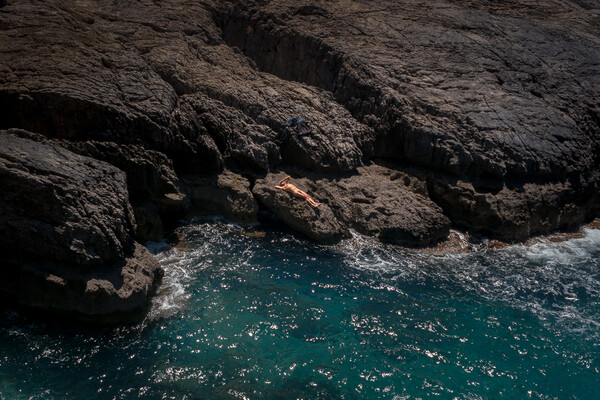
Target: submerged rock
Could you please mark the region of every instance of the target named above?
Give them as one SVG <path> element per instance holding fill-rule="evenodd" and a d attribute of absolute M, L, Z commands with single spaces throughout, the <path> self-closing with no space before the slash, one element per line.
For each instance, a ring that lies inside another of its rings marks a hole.
<path fill-rule="evenodd" d="M 3 189 L 0 194 L 0 250 L 5 276 L 1 281 L 0 291 L 20 304 L 65 313 L 73 312 L 83 317 L 92 316 L 107 320 L 118 320 L 119 316 L 138 312 L 144 309 L 155 290 L 162 275 L 162 269 L 149 253 L 132 239 L 135 223 L 129 202 L 124 173 L 109 164 L 76 154 L 57 146 L 43 144 L 13 136 L 0 130 L 0 181 Z"/>

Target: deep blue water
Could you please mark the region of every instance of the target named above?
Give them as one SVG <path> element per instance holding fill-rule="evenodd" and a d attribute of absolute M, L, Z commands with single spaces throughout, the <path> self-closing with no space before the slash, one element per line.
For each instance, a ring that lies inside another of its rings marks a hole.
<path fill-rule="evenodd" d="M 587 230 L 584 237 L 561 243 L 544 243 L 493 250 L 480 246 L 465 254 L 434 254 L 389 247 L 358 236 L 337 246 L 318 246 L 286 232 L 267 232 L 264 237 L 247 237 L 241 227 L 218 222 L 192 224 L 181 229 L 187 245 L 184 249 L 158 245 L 152 246 L 166 271 L 164 282 L 146 320 L 136 326 L 99 330 L 71 328 L 35 321 L 13 311 L 2 311 L 0 326 L 0 399 L 428 399 L 599 399 L 600 395 L 600 230 Z"/>

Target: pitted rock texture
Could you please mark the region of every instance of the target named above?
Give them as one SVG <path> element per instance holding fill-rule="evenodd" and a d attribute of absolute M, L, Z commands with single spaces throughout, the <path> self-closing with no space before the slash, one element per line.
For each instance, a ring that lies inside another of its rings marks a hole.
<path fill-rule="evenodd" d="M 74 154 L 59 147 L 39 144 L 28 140 L 16 138 L 3 131 L 0 136 L 2 179 L 2 226 L 1 230 L 3 250 L 24 256 L 42 259 L 52 259 L 60 262 L 90 267 L 123 259 L 134 223 L 132 211 L 129 205 L 124 173 L 108 164 Z"/>
<path fill-rule="evenodd" d="M 436 3 L 384 1 L 374 6 L 370 1 L 336 2 L 315 2 L 310 7 L 280 2 L 263 2 L 254 6 L 233 5 L 220 19 L 225 40 L 255 61 L 259 69 L 289 80 L 301 82 L 327 90 L 359 120 L 374 127 L 379 134 L 375 143 L 376 155 L 476 178 L 518 179 L 566 177 L 571 170 L 593 169 L 597 160 L 590 151 L 598 142 L 600 67 L 599 60 L 598 7 L 583 11 L 575 2 L 563 1 L 547 6 L 542 2 L 511 2 L 511 12 L 503 5 L 481 1 L 445 1 Z"/>
<path fill-rule="evenodd" d="M 251 184 L 273 171 L 304 168 L 312 181 L 363 174 L 361 166 L 391 160 L 401 175 L 420 171 L 410 179 L 427 183 L 418 193 L 439 205 L 451 222 L 479 234 L 513 240 L 574 226 L 598 215 L 600 169 L 600 7 L 594 1 L 533 1 L 443 0 L 435 2 L 346 0 L 334 1 L 195 1 L 178 0 L 126 2 L 98 1 L 32 0 L 8 2 L 0 11 L 0 128 L 23 128 L 58 140 L 106 142 L 159 153 L 172 161 L 174 174 L 215 176 L 227 169 L 244 176 Z M 161 204 L 141 198 L 135 209 L 148 235 L 160 235 Z M 411 232 L 426 243 L 444 233 L 448 224 L 435 216 L 439 209 L 427 206 L 431 232 Z M 304 116 L 313 130 L 307 135 L 299 135 L 284 122 L 294 116 Z M 397 208 L 414 206 L 412 194 L 400 195 Z M 366 221 L 345 223 L 380 236 Z M 402 243 L 400 230 L 384 239 Z M 357 186 L 349 180 L 342 190 L 353 191 Z M 407 219 L 404 226 L 408 231 L 418 226 Z M 340 208 L 339 218 L 350 211 Z"/>
<path fill-rule="evenodd" d="M 129 195 L 129 200 L 134 211 L 137 227 L 134 239 L 143 242 L 150 240 L 160 241 L 164 235 L 164 226 L 172 227 L 182 218 L 186 215 L 190 207 L 190 201 L 173 169 L 172 161 L 160 152 L 145 149 L 140 145 L 118 144 L 111 142 L 88 141 L 82 142 L 74 142 L 66 140 L 53 140 L 48 143 L 57 144 L 73 152 L 106 162 L 125 172 L 127 177 L 127 188 Z"/>
<path fill-rule="evenodd" d="M 525 240 L 535 233 L 550 233 L 557 230 L 570 230 L 597 213 L 600 202 L 600 188 L 597 184 L 584 190 L 567 183 L 561 183 L 541 185 L 526 184 L 516 189 L 505 187 L 499 190 L 484 192 L 477 192 L 471 183 L 457 180 L 449 181 L 432 178 L 429 183 L 430 194 L 447 212 L 457 226 L 474 228 L 479 232 L 504 241 Z"/>
<path fill-rule="evenodd" d="M 91 141 L 71 141 L 63 139 L 50 139 L 42 135 L 19 129 L 10 129 L 6 131 L 12 135 L 46 144 L 59 146 L 81 155 L 106 162 L 125 172 L 127 176 L 127 187 L 130 202 L 134 211 L 137 228 L 134 238 L 142 243 L 149 240 L 161 241 L 165 233 L 164 226 L 173 227 L 178 220 L 185 217 L 190 207 L 190 201 L 179 181 L 179 177 L 174 173 L 172 162 L 162 153 L 146 149 L 139 145 L 119 144 L 113 142 Z"/>
<path fill-rule="evenodd" d="M 112 324 L 136 321 L 142 316 L 163 274 L 161 267 L 151 254 L 140 244 L 134 243 L 133 252 L 119 264 L 106 268 L 92 271 L 72 268 L 49 263 L 24 263 L 20 260 L 12 258 L 2 260 L 6 267 L 4 278 L 0 284 L 0 290 L 4 296 L 10 296 L 10 302 L 41 311 L 62 315 L 70 321 L 77 321 L 96 324 Z"/>
<path fill-rule="evenodd" d="M 78 155 L 57 146 L 43 144 L 14 136 L 5 131 L 0 131 L 0 181 L 3 189 L 0 193 L 0 250 L 7 279 L 3 279 L 0 290 L 26 305 L 67 312 L 71 310 L 90 315 L 106 315 L 139 311 L 144 308 L 158 283 L 163 270 L 144 248 L 140 247 L 131 237 L 135 226 L 123 172 L 106 163 Z M 63 287 L 65 298 L 56 303 L 41 304 L 37 299 L 57 284 Z M 38 280 L 37 291 L 25 291 L 33 296 L 18 292 L 31 280 Z M 94 288 L 91 292 L 85 288 L 93 283 Z M 108 304 L 101 299 L 111 299 Z M 108 279 L 119 283 L 104 282 Z"/>

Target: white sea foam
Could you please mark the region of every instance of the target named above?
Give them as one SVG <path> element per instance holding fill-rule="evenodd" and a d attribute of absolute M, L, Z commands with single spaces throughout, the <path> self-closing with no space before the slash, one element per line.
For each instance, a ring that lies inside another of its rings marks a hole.
<path fill-rule="evenodd" d="M 542 241 L 532 245 L 515 245 L 499 250 L 489 249 L 485 246 L 475 246 L 467 253 L 430 253 L 417 250 L 403 250 L 354 233 L 352 238 L 337 247 L 343 254 L 349 267 L 374 274 L 391 282 L 398 282 L 419 284 L 425 282 L 440 288 L 460 288 L 466 292 L 474 294 L 488 301 L 499 301 L 517 309 L 533 313 L 543 321 L 554 320 L 573 332 L 590 330 L 600 337 L 600 324 L 592 317 L 597 311 L 597 302 L 600 297 L 600 229 L 585 229 L 582 237 L 560 242 Z"/>
<path fill-rule="evenodd" d="M 184 308 L 189 298 L 186 288 L 191 278 L 190 263 L 193 257 L 193 252 L 188 252 L 175 248 L 168 248 L 164 246 L 160 246 L 156 256 L 158 260 L 165 272 L 163 279 L 152 302 L 151 309 L 148 316 L 149 320 L 156 320 L 174 315 Z"/>
<path fill-rule="evenodd" d="M 584 229 L 583 237 L 571 239 L 563 242 L 554 243 L 547 241 L 543 241 L 530 246 L 513 246 L 513 250 L 523 253 L 525 257 L 534 262 L 542 264 L 544 263 L 563 264 L 582 263 L 589 262 L 594 256 L 598 257 L 598 250 L 600 247 L 600 230 L 596 229 Z"/>

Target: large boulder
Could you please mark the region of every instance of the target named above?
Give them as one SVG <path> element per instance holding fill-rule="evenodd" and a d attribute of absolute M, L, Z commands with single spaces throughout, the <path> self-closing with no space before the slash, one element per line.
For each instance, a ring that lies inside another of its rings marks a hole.
<path fill-rule="evenodd" d="M 56 140 L 49 142 L 58 144 L 67 149 L 81 155 L 107 162 L 126 173 L 129 199 L 134 212 L 137 228 L 135 234 L 135 239 L 142 242 L 150 240 L 158 241 L 162 240 L 166 229 L 171 228 L 182 218 L 186 215 L 190 207 L 190 201 L 174 171 L 172 161 L 162 153 L 136 145 L 94 141 L 75 142 L 64 140 Z"/>
<path fill-rule="evenodd" d="M 80 155 L 107 162 L 126 173 L 129 201 L 134 212 L 136 223 L 135 239 L 141 242 L 150 241 L 160 241 L 164 237 L 165 227 L 172 228 L 189 210 L 190 202 L 174 170 L 172 161 L 162 153 L 146 149 L 140 145 L 120 144 L 108 141 L 73 141 L 61 139 L 49 139 L 43 135 L 30 132 L 25 130 L 12 128 L 7 131 L 12 135 L 52 145 L 57 145 Z"/>
<path fill-rule="evenodd" d="M 286 175 L 282 173 L 270 173 L 265 178 L 256 181 L 253 192 L 260 202 L 286 224 L 292 228 L 304 234 L 318 242 L 328 244 L 336 243 L 343 239 L 351 237 L 349 231 L 336 217 L 327 204 L 322 204 L 318 207 L 313 207 L 305 200 L 275 187 Z M 301 190 L 307 191 L 307 179 L 294 179 L 293 183 Z M 315 201 L 320 202 L 318 198 L 314 197 Z"/>
<path fill-rule="evenodd" d="M 250 182 L 245 178 L 230 171 L 225 170 L 220 175 L 206 176 L 187 175 L 182 178 L 183 184 L 190 196 L 193 207 L 193 212 L 199 214 L 216 214 L 221 215 L 234 222 L 243 223 L 253 223 L 257 221 L 258 205 L 250 190 Z"/>
<path fill-rule="evenodd" d="M 162 269 L 149 253 L 132 239 L 135 223 L 129 202 L 124 173 L 109 164 L 76 154 L 57 146 L 43 144 L 13 136 L 0 130 L 0 181 L 3 189 L 0 193 L 0 249 L 5 278 L 1 280 L 0 292 L 23 305 L 83 316 L 92 316 L 99 320 L 111 320 L 143 310 L 155 290 L 162 275 Z"/>
<path fill-rule="evenodd" d="M 393 170 L 375 165 L 359 168 L 358 173 L 350 176 L 322 179 L 308 186 L 329 205 L 339 219 L 348 226 L 363 234 L 376 237 L 385 242 L 408 246 L 424 246 L 431 245 L 446 238 L 449 234 L 450 220 L 443 214 L 442 209 L 426 197 L 425 193 L 415 193 L 410 181 L 397 180 Z"/>

